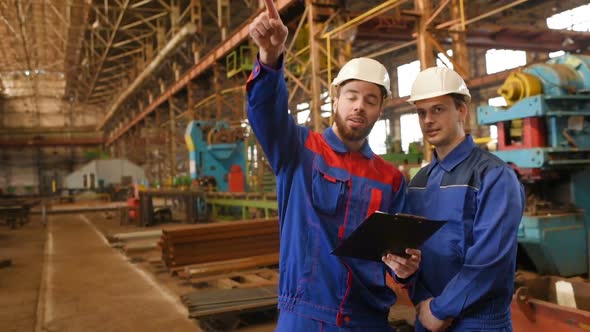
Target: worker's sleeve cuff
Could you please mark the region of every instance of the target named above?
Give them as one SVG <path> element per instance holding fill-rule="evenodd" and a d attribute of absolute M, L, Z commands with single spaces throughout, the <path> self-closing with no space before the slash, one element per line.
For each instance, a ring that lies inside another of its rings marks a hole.
<path fill-rule="evenodd" d="M 396 275 L 394 271 L 390 267 L 390 271 L 394 281 L 398 284 L 402 285 L 404 287 L 402 288 L 407 288 L 413 285 L 415 281 L 417 273 L 412 274 L 410 277 L 406 278 L 402 278 Z"/>
<path fill-rule="evenodd" d="M 440 320 L 445 320 L 450 317 L 454 317 L 455 316 L 451 313 L 449 311 L 450 308 L 443 308 L 437 305 L 437 298 L 433 298 L 430 302 L 430 310 L 433 316 Z"/>
<path fill-rule="evenodd" d="M 252 70 L 247 82 L 247 85 L 251 85 L 249 83 L 257 78 L 264 73 L 272 75 L 278 75 L 282 74 L 284 67 L 283 61 L 284 57 L 282 53 L 278 60 L 280 65 L 279 68 L 274 68 L 271 66 L 264 64 L 260 62 L 259 55 L 257 54 L 255 62 Z"/>

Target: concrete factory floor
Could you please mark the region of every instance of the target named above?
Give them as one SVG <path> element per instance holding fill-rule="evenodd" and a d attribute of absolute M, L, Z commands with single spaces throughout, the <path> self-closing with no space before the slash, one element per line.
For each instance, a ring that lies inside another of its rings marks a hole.
<path fill-rule="evenodd" d="M 12 265 L 0 268 L 0 331 L 6 332 L 57 331 L 63 332 L 158 331 L 201 331 L 196 321 L 188 318 L 187 311 L 180 301 L 179 295 L 191 292 L 190 286 L 182 286 L 167 273 L 151 273 L 147 267 L 149 263 L 133 264 L 119 251 L 111 247 L 103 235 L 118 232 L 143 230 L 134 226 L 119 226 L 117 218 L 107 218 L 103 212 L 88 213 L 50 214 L 47 227 L 41 224 L 39 215 L 33 215 L 31 222 L 14 230 L 0 224 L 0 262 L 4 259 L 11 259 Z M 239 330 L 257 332 L 273 331 L 275 324 L 266 324 Z"/>

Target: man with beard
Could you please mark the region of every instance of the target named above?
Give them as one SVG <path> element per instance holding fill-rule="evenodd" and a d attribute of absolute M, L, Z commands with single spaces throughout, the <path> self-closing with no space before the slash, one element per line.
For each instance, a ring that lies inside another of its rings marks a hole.
<path fill-rule="evenodd" d="M 280 223 L 280 268 L 278 305 L 280 313 L 276 331 L 365 331 L 370 332 L 393 331 L 388 325 L 387 317 L 390 307 L 395 301 L 395 293 L 386 286 L 386 274 L 393 271 L 398 281 L 403 282 L 417 271 L 421 256 L 419 249 L 407 249 L 408 259 L 392 255 L 383 258 L 383 263 L 334 256 L 330 254 L 368 215 L 377 210 L 393 213 L 401 211 L 404 204 L 405 182 L 401 173 L 393 166 L 374 154 L 368 145 L 367 136 L 381 115 L 384 99 L 390 95 L 390 80 L 385 67 L 377 61 L 366 58 L 353 59 L 344 65 L 332 83 L 332 96 L 336 117 L 336 122 L 321 135 L 296 124 L 288 111 L 288 96 L 283 71 L 283 56 L 288 30 L 281 20 L 271 0 L 266 0 L 267 11 L 258 16 L 250 25 L 250 34 L 259 48 L 258 57 L 247 84 L 248 116 L 252 128 L 260 143 L 277 178 L 277 189 Z"/>
<path fill-rule="evenodd" d="M 421 129 L 425 138 L 435 149 L 431 163 L 423 168 L 413 177 L 408 187 L 408 212 L 432 219 L 448 221 L 443 227 L 421 246 L 425 259 L 410 288 L 410 295 L 418 310 L 416 331 L 442 331 L 446 329 L 454 331 L 512 331 L 510 308 L 512 298 L 517 248 L 517 231 L 522 217 L 525 201 L 523 188 L 514 171 L 499 158 L 477 147 L 470 135 L 466 135 L 464 129 L 470 95 L 463 79 L 453 69 L 433 67 L 422 71 L 414 82 L 409 101 L 416 106 Z"/>

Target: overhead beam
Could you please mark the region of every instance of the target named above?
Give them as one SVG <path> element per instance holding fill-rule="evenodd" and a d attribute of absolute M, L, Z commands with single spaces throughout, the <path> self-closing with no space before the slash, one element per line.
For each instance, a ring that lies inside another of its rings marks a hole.
<path fill-rule="evenodd" d="M 152 17 L 144 18 L 140 18 L 136 21 L 132 23 L 127 24 L 123 26 L 121 26 L 121 30 L 128 30 L 134 27 L 144 24 L 148 25 L 151 28 L 155 30 L 155 26 L 153 26 L 150 22 L 164 16 L 168 15 L 168 13 L 164 12 L 163 12 L 150 16 Z"/>
<path fill-rule="evenodd" d="M 94 126 L 82 126 L 78 127 L 49 127 L 25 128 L 27 127 L 8 128 L 4 127 L 0 128 L 0 135 L 36 135 L 53 134 L 57 133 L 61 134 L 80 133 L 90 133 L 95 130 Z M 96 134 L 99 135 L 98 131 Z"/>
<path fill-rule="evenodd" d="M 139 114 L 133 119 L 112 135 L 107 141 L 107 145 L 111 144 L 148 115 L 153 112 L 156 108 L 167 100 L 171 96 L 175 94 L 185 87 L 192 80 L 200 75 L 207 70 L 218 60 L 223 57 L 229 52 L 234 49 L 242 43 L 248 38 L 248 24 L 264 9 L 260 9 L 255 15 L 248 20 L 220 45 L 207 54 L 200 62 L 196 64 L 162 94 L 157 98 Z M 297 0 L 277 0 L 275 4 L 279 11 L 286 8 Z M 102 122 L 98 129 L 102 129 L 108 121 L 112 114 Z"/>
<path fill-rule="evenodd" d="M 86 94 L 84 102 L 86 102 L 92 93 L 94 89 L 103 66 L 109 52 L 116 36 L 127 8 L 129 5 L 130 0 L 125 0 L 121 7 L 121 10 L 117 19 L 114 25 L 105 48 L 100 59 L 98 64 L 95 68 L 95 72 L 91 80 L 87 94 Z"/>
<path fill-rule="evenodd" d="M 497 14 L 503 11 L 528 1 L 529 0 L 517 0 L 511 2 L 507 4 L 494 9 L 493 10 L 489 10 L 485 13 L 472 18 L 467 19 L 463 24 L 463 27 L 489 17 Z M 459 29 L 461 25 L 462 24 L 455 24 L 451 26 L 451 29 Z"/>
<path fill-rule="evenodd" d="M 558 50 L 573 51 L 579 50 L 584 50 L 590 47 L 590 34 L 586 32 L 581 32 L 561 30 L 557 30 L 527 26 L 506 26 L 488 23 L 477 26 L 473 26 L 466 31 L 466 42 L 469 47 L 484 48 L 499 48 L 516 49 L 547 52 Z M 369 30 L 361 25 L 357 33 L 356 39 L 359 41 L 371 41 L 376 40 L 396 42 L 406 42 L 415 41 L 410 31 L 406 29 L 387 29 L 377 32 Z M 568 37 L 574 42 L 572 44 L 562 45 L 563 40 Z M 439 40 L 442 44 L 449 43 L 448 39 Z"/>
<path fill-rule="evenodd" d="M 30 51 L 28 47 L 28 39 L 26 31 L 27 21 L 26 23 L 26 18 L 23 7 L 22 8 L 21 0 L 16 0 L 16 6 L 17 16 L 19 24 L 20 33 L 19 34 L 21 38 L 22 43 L 25 55 L 25 59 L 27 66 L 28 71 L 33 69 L 31 65 Z"/>
<path fill-rule="evenodd" d="M 66 139 L 68 138 L 52 139 L 45 138 L 43 139 L 0 139 L 0 146 L 4 148 L 9 148 L 34 147 L 57 146 L 96 146 L 104 144 L 104 139 L 101 137 L 97 137 L 95 138 L 74 138 Z"/>
<path fill-rule="evenodd" d="M 151 75 L 163 62 L 167 57 L 171 54 L 188 38 L 196 32 L 196 25 L 192 23 L 188 23 L 173 37 L 143 71 L 137 76 L 133 82 L 115 101 L 109 109 L 104 119 L 97 129 L 100 131 L 126 99 L 134 93 Z"/>

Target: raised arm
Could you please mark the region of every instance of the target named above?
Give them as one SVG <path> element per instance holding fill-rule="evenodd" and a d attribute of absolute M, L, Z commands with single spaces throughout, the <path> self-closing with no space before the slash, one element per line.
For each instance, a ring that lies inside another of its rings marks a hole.
<path fill-rule="evenodd" d="M 288 30 L 281 20 L 275 7 L 271 0 L 266 0 L 267 10 L 259 15 L 249 26 L 250 35 L 259 48 L 259 54 L 256 62 L 247 84 L 247 113 L 250 124 L 268 159 L 276 175 L 290 162 L 294 162 L 294 154 L 301 144 L 302 138 L 307 131 L 296 125 L 294 120 L 288 112 L 288 95 L 283 72 L 283 56 Z"/>
<path fill-rule="evenodd" d="M 259 48 L 260 62 L 265 65 L 270 66 L 276 69 L 281 65 L 279 62 L 279 58 L 285 49 L 284 45 L 288 34 L 288 29 L 283 23 L 275 6 L 272 0 L 265 0 L 266 11 L 260 14 L 249 26 L 249 32 L 254 41 Z"/>

